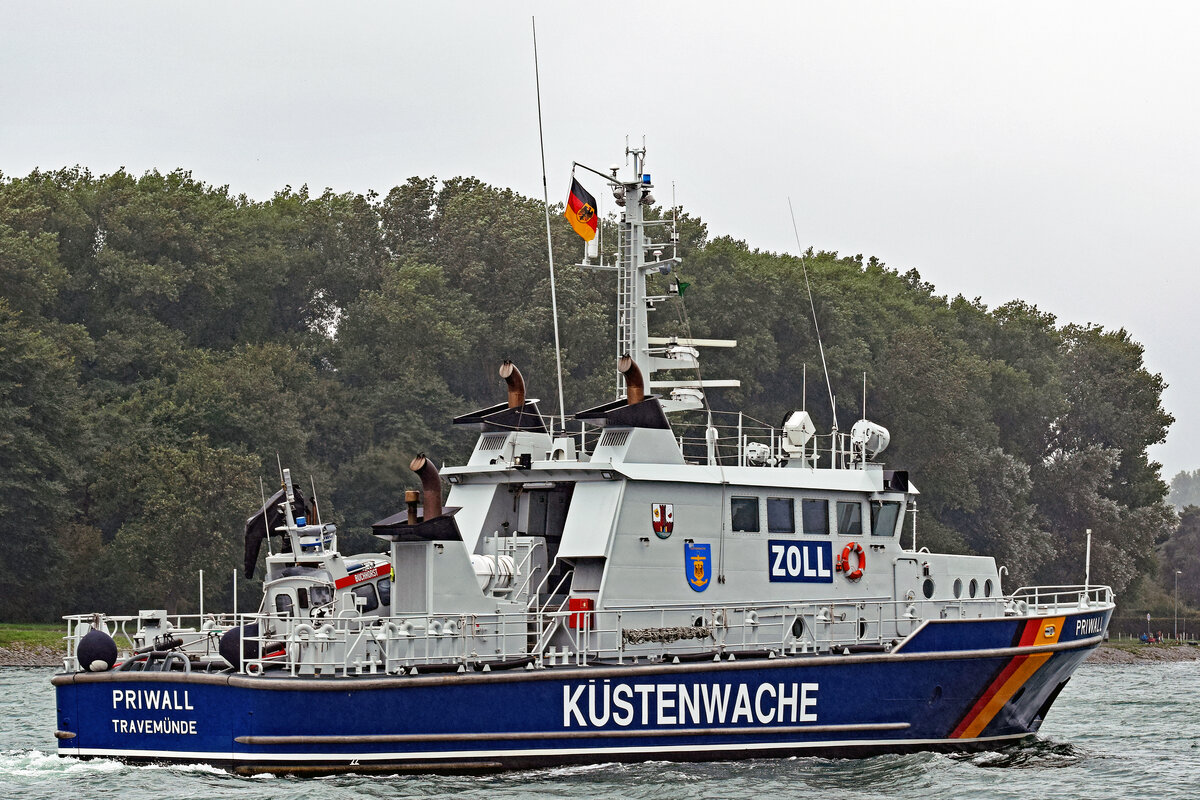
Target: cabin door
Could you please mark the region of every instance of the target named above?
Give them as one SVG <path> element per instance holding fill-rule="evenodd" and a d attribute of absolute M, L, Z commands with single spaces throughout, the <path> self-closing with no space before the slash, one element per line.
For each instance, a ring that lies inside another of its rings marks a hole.
<path fill-rule="evenodd" d="M 920 610 L 922 605 L 923 563 L 919 558 L 908 555 L 902 555 L 894 561 L 894 596 L 896 600 L 895 616 L 898 636 L 903 637 L 913 632 L 920 623 Z"/>

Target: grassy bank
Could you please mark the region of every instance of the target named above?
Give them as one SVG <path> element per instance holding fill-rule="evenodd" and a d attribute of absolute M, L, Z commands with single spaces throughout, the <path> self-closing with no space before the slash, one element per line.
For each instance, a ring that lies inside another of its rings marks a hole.
<path fill-rule="evenodd" d="M 63 647 L 63 638 L 66 634 L 66 629 L 61 625 L 53 623 L 44 624 L 34 623 L 0 623 L 0 647 L 5 648 L 15 647 L 27 649 L 39 647 L 48 647 L 57 651 Z"/>

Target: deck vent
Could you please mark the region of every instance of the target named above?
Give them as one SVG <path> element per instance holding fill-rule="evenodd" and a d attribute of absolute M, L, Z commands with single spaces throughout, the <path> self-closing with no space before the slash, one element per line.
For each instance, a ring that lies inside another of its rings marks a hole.
<path fill-rule="evenodd" d="M 477 450 L 480 451 L 490 451 L 499 450 L 503 447 L 509 435 L 506 431 L 501 433 L 488 433 L 481 435 Z"/>
<path fill-rule="evenodd" d="M 621 430 L 619 431 L 606 431 L 599 442 L 597 447 L 622 447 L 626 445 L 629 439 L 630 434 L 630 430 Z"/>

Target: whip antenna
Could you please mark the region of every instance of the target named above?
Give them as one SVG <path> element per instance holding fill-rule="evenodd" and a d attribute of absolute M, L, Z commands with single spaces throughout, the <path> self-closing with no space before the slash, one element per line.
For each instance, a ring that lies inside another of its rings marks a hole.
<path fill-rule="evenodd" d="M 802 268 L 814 326 L 817 338 L 822 365 L 827 385 L 833 417 L 833 430 L 836 434 L 838 429 L 836 414 L 836 408 L 825 357 L 812 293 L 807 272 L 805 255 L 798 236 L 798 231 L 795 221 L 790 195 L 788 201 L 790 215 L 797 246 L 800 261 Z"/>
<path fill-rule="evenodd" d="M 549 258 L 551 297 L 557 373 L 558 396 L 560 407 L 560 427 L 565 432 L 565 406 L 563 390 L 562 370 L 554 268 L 545 159 L 540 92 L 540 77 L 538 65 L 536 34 L 536 17 L 531 17 L 532 24 L 535 67 L 535 81 L 537 96 L 539 139 L 541 157 L 548 258 Z"/>

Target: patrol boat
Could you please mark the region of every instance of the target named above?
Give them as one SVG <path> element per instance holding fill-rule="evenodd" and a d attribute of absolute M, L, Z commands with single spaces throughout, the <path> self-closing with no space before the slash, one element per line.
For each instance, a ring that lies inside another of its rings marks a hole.
<path fill-rule="evenodd" d="M 907 473 L 879 461 L 890 433 L 863 418 L 847 433 L 820 434 L 803 408 L 778 430 L 752 428 L 743 416 L 724 428 L 710 412 L 695 442 L 673 428 L 667 413 L 704 407 L 703 392 L 721 382 L 651 380 L 658 371 L 696 367 L 700 346 L 731 343 L 648 336 L 647 310 L 672 298 L 647 294 L 647 275 L 668 273 L 679 264 L 670 221 L 646 219 L 652 185 L 642 150 L 632 150 L 632 175 L 604 174 L 621 208 L 617 263 L 620 397 L 573 415 L 583 433 L 567 434 L 531 400 L 515 364 L 500 365 L 507 398 L 453 421 L 480 429 L 468 463 L 439 470 L 427 456 L 412 461 L 423 490 L 406 492 L 405 507 L 373 527 L 391 552 L 343 557 L 335 532 L 284 469 L 281 489 L 246 521 L 246 572 L 254 571 L 263 542 L 268 546 L 263 603 L 255 613 L 172 617 L 157 609 L 130 616 L 70 615 L 64 669 L 56 676 L 58 745 L 61 756 L 209 763 L 240 772 L 486 771 L 567 763 L 791 756 L 847 757 L 886 752 L 992 749 L 1034 734 L 1079 663 L 1103 640 L 1114 605 L 1108 586 L 1001 587 L 1002 571 L 991 557 L 939 554 L 916 548 L 916 486 Z"/>

